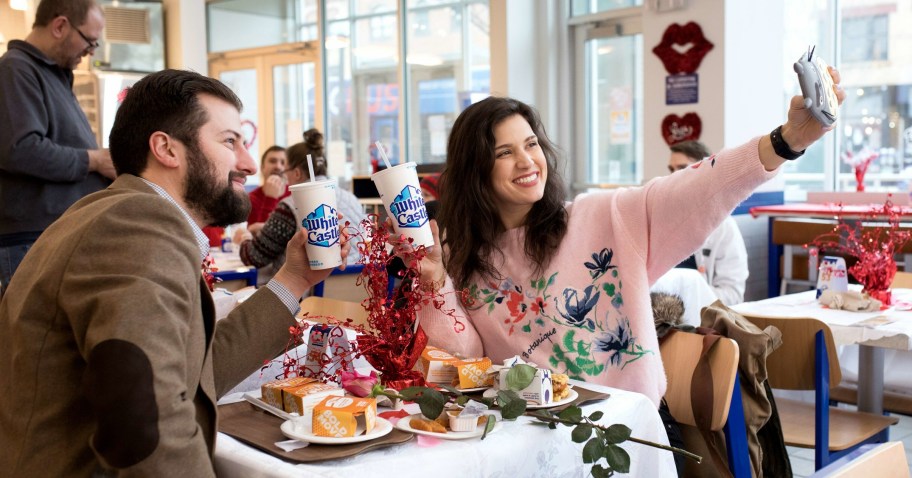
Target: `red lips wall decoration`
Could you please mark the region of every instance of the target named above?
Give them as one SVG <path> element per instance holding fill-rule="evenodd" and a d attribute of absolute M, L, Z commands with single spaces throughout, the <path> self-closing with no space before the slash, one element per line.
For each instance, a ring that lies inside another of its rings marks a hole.
<path fill-rule="evenodd" d="M 669 146 L 684 141 L 700 139 L 702 124 L 700 117 L 695 113 L 686 113 L 682 118 L 675 114 L 669 114 L 663 119 L 661 127 L 663 138 Z"/>
<path fill-rule="evenodd" d="M 701 27 L 696 22 L 690 22 L 683 26 L 675 23 L 668 26 L 663 35 L 662 42 L 652 50 L 660 59 L 668 73 L 672 75 L 682 73 L 687 74 L 694 73 L 707 53 L 715 46 L 704 37 Z"/>

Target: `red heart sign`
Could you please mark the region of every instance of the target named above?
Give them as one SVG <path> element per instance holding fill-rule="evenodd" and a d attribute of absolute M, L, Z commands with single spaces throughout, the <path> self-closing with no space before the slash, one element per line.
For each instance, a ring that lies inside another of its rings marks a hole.
<path fill-rule="evenodd" d="M 686 113 L 682 118 L 675 114 L 669 114 L 663 119 L 661 127 L 663 138 L 669 146 L 684 141 L 700 139 L 702 124 L 700 117 L 695 113 Z"/>
<path fill-rule="evenodd" d="M 677 74 L 687 74 L 694 73 L 707 53 L 715 46 L 705 38 L 699 25 L 694 22 L 690 22 L 683 26 L 675 23 L 668 26 L 663 35 L 662 42 L 652 50 L 661 60 L 667 72 L 672 75 Z"/>

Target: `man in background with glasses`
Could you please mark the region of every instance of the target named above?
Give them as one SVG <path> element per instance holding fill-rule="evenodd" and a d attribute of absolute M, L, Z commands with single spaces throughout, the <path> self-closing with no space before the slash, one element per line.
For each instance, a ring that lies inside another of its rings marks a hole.
<path fill-rule="evenodd" d="M 43 0 L 38 4 L 32 29 L 26 39 L 9 41 L 7 51 L 0 59 L 0 284 L 1 297 L 17 267 L 37 237 L 71 205 L 85 195 L 105 188 L 115 176 L 109 151 L 98 148 L 94 133 L 72 90 L 75 69 L 84 57 L 95 52 L 104 27 L 102 8 L 92 0 Z"/>

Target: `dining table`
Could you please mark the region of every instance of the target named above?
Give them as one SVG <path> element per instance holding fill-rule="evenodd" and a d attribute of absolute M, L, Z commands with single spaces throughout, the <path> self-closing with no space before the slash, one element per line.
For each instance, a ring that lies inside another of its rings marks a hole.
<path fill-rule="evenodd" d="M 783 252 L 783 246 L 774 243 L 772 235 L 772 221 L 776 218 L 796 218 L 823 219 L 835 221 L 886 220 L 890 217 L 885 210 L 884 203 L 852 204 L 837 202 L 809 202 L 805 203 L 795 203 L 753 206 L 749 208 L 750 215 L 755 218 L 769 217 L 770 223 L 768 229 L 768 297 L 779 296 L 781 271 L 780 257 Z M 907 224 L 912 223 L 912 205 L 904 204 L 893 205 L 891 211 L 897 215 L 901 224 Z M 906 254 L 905 261 L 912 262 L 912 254 Z M 909 271 L 912 267 L 904 263 L 904 268 Z"/>
<path fill-rule="evenodd" d="M 237 287 L 231 287 L 231 289 L 241 288 L 245 286 L 257 286 L 257 268 L 245 265 L 240 258 L 239 253 L 236 249 L 222 250 L 213 247 L 210 252 L 210 256 L 213 260 L 213 266 L 217 269 L 213 274 L 221 283 L 228 284 L 239 280 Z"/>
<path fill-rule="evenodd" d="M 836 345 L 848 345 L 855 344 L 859 345 L 858 364 L 858 410 L 878 414 L 883 414 L 884 378 L 884 350 L 896 350 L 904 353 L 912 350 L 912 289 L 896 289 L 892 290 L 893 303 L 880 310 L 869 312 L 857 312 L 828 308 L 818 303 L 816 290 L 784 295 L 763 300 L 748 302 L 732 306 L 735 311 L 749 316 L 811 318 L 817 319 L 827 324 L 831 331 Z M 849 285 L 849 290 L 860 291 L 861 287 L 857 285 Z"/>
<path fill-rule="evenodd" d="M 575 443 L 571 438 L 572 428 L 560 425 L 555 430 L 528 416 L 521 416 L 514 420 L 503 422 L 483 440 L 476 438 L 457 440 L 444 439 L 420 434 L 405 442 L 362 452 L 353 456 L 301 463 L 285 460 L 252 446 L 224 432 L 220 426 L 213 462 L 218 476 L 226 478 L 293 477 L 428 477 L 440 478 L 453 477 L 589 477 L 592 464 L 583 463 L 583 443 Z M 609 398 L 580 404 L 584 414 L 588 415 L 598 410 L 604 412 L 599 424 L 623 424 L 631 428 L 633 437 L 665 445 L 669 443 L 663 424 L 654 404 L 643 394 L 571 380 L 574 390 L 605 393 Z M 674 459 L 670 451 L 628 441 L 620 445 L 631 456 L 629 476 L 676 477 Z M 386 407 L 377 408 L 381 417 L 386 416 L 391 422 L 407 419 L 398 417 L 419 412 L 417 404 L 408 403 L 397 413 Z M 233 393 L 219 401 L 220 409 L 242 399 L 242 393 Z"/>

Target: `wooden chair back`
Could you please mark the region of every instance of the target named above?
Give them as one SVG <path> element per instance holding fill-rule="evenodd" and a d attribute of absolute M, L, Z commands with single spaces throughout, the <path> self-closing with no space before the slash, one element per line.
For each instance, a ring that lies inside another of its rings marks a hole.
<path fill-rule="evenodd" d="M 691 386 L 693 373 L 700 357 L 703 345 L 703 335 L 692 333 L 677 331 L 663 341 L 660 348 L 667 379 L 667 388 L 665 397 L 672 415 L 680 423 L 696 426 L 691 399 Z M 722 336 L 713 350 L 709 360 L 713 378 L 713 406 L 711 425 L 711 430 L 718 431 L 725 425 L 729 412 L 739 357 L 737 342 Z"/>
<path fill-rule="evenodd" d="M 867 445 L 819 470 L 811 478 L 846 478 L 864 476 L 883 478 L 910 478 L 910 472 L 904 448 L 902 442 L 895 441 L 876 445 Z"/>
<path fill-rule="evenodd" d="M 774 244 L 781 245 L 804 245 L 812 242 L 819 236 L 833 231 L 836 223 L 830 220 L 801 218 L 774 218 L 772 226 L 772 240 Z"/>
<path fill-rule="evenodd" d="M 301 318 L 305 312 L 311 317 L 324 316 L 329 316 L 343 321 L 348 318 L 352 319 L 353 323 L 359 325 L 367 325 L 368 312 L 362 307 L 361 303 L 322 297 L 310 296 L 304 299 L 301 303 L 301 310 L 298 317 Z"/>
<path fill-rule="evenodd" d="M 905 288 L 912 289 L 912 272 L 897 272 L 891 284 L 891 288 Z"/>
<path fill-rule="evenodd" d="M 752 316 L 744 316 L 761 329 L 772 326 L 780 330 L 783 342 L 782 346 L 767 357 L 768 380 L 772 388 L 791 390 L 814 390 L 815 338 L 818 331 L 823 332 L 829 363 L 829 381 L 832 387 L 841 382 L 841 372 L 832 333 L 826 324 L 816 319 L 808 318 L 779 318 Z"/>

